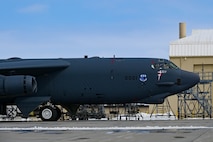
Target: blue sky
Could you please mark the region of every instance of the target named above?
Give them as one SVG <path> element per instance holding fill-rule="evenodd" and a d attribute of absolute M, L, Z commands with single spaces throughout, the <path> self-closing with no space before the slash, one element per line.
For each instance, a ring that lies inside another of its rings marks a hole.
<path fill-rule="evenodd" d="M 211 0 L 160 0 L 59 0 L 0 0 L 0 40 L 1 58 L 17 57 L 26 58 L 69 58 L 82 57 L 85 55 L 91 56 L 110 57 L 116 56 L 117 57 L 150 57 L 169 58 L 169 43 L 177 39 L 179 35 L 178 22 L 186 22 L 187 26 L 187 35 L 191 34 L 192 29 L 208 29 L 213 28 L 213 9 Z"/>

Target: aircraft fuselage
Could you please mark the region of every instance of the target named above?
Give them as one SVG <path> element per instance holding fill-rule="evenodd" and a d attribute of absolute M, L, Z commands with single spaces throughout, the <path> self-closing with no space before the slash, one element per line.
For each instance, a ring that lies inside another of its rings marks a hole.
<path fill-rule="evenodd" d="M 27 96 L 24 92 L 16 95 L 7 95 L 4 90 L 0 97 L 0 104 L 12 104 L 14 103 L 18 105 L 22 104 L 28 101 L 33 103 L 34 98 L 39 97 L 37 103 L 44 101 L 48 97 L 53 104 L 65 105 L 70 104 L 104 104 L 127 103 L 139 102 L 144 103 L 162 103 L 166 97 L 185 90 L 193 86 L 199 82 L 199 78 L 196 74 L 182 70 L 166 59 L 144 58 L 105 58 L 94 57 L 90 58 L 62 59 L 23 59 L 1 60 L 0 63 L 0 74 L 7 78 L 7 76 L 23 75 L 27 75 L 35 79 L 37 83 L 36 86 L 36 92 L 35 90 Z M 21 109 L 25 109 L 23 105 Z M 46 98 L 42 99 L 42 97 Z"/>

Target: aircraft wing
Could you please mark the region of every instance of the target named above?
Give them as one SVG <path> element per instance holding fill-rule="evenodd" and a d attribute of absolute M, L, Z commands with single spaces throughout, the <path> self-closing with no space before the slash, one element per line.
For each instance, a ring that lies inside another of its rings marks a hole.
<path fill-rule="evenodd" d="M 19 59 L 21 60 L 9 61 L 0 62 L 0 74 L 3 75 L 8 75 L 21 74 L 34 75 L 38 75 L 50 72 L 53 72 L 58 70 L 63 69 L 69 66 L 70 64 L 70 63 L 61 59 L 45 59 L 25 60 Z"/>
<path fill-rule="evenodd" d="M 21 111 L 24 117 L 27 117 L 29 113 L 39 105 L 50 100 L 50 96 L 38 96 L 30 95 L 37 92 L 37 83 L 35 77 L 41 76 L 50 73 L 62 70 L 66 68 L 70 65 L 70 63 L 62 59 L 11 59 L 9 60 L 0 60 L 0 97 L 1 101 L 0 102 L 7 103 L 7 101 L 12 99 L 19 108 Z M 1 110 L 1 105 L 0 108 Z"/>

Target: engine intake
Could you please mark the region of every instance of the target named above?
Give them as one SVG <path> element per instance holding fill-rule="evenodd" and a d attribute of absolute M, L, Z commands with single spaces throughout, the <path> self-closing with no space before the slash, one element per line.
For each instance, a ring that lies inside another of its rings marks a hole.
<path fill-rule="evenodd" d="M 37 92 L 37 83 L 35 77 L 27 75 L 16 75 L 12 76 L 0 76 L 0 95 L 28 95 Z"/>

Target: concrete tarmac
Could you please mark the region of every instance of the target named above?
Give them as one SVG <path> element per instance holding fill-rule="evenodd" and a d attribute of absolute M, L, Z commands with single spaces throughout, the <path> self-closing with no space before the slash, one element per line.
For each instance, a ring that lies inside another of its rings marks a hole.
<path fill-rule="evenodd" d="M 164 120 L 153 120 L 151 121 L 79 121 L 45 122 L 0 122 L 0 142 L 64 142 L 213 142 L 213 120 L 174 120 L 170 121 Z"/>

